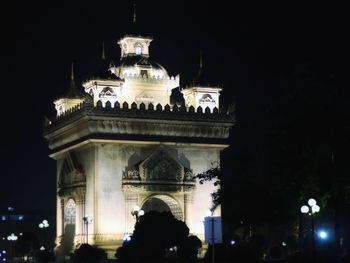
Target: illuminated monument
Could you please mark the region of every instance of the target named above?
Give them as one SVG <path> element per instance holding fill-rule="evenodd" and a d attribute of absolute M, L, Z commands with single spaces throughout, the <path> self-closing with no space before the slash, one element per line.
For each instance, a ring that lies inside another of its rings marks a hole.
<path fill-rule="evenodd" d="M 73 77 L 67 94 L 54 102 L 57 112 L 57 118 L 45 127 L 45 136 L 52 151 L 50 157 L 57 161 L 57 249 L 62 254 L 68 254 L 75 246 L 87 241 L 108 250 L 112 255 L 121 243 L 125 234 L 132 233 L 135 221 L 131 213 L 136 205 L 146 212 L 150 210 L 171 211 L 175 217 L 186 222 L 191 233 L 203 239 L 204 230 L 203 219 L 211 205 L 211 192 L 215 191 L 212 184 L 200 185 L 192 176 L 220 164 L 220 152 L 228 146 L 226 141 L 233 123 L 233 116 L 219 110 L 219 97 L 221 89 L 216 87 L 208 87 L 195 84 L 181 90 L 185 99 L 181 105 L 170 102 L 171 89 L 179 87 L 179 76 L 171 77 L 163 67 L 151 58 L 148 48 L 153 38 L 127 35 L 118 41 L 121 51 L 120 65 L 107 67 L 103 75 L 86 81 L 83 85 L 85 92 L 81 92 L 75 85 Z"/>

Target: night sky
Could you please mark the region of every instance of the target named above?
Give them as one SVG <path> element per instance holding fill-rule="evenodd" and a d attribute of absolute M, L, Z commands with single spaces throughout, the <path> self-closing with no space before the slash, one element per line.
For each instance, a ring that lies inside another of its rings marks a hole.
<path fill-rule="evenodd" d="M 324 5 L 322 1 L 303 3 L 292 1 L 262 1 L 258 4 L 250 1 L 138 1 L 136 6 L 138 30 L 154 38 L 150 48 L 151 56 L 168 70 L 170 75 L 180 74 L 181 87 L 185 87 L 197 73 L 200 50 L 202 51 L 205 76 L 208 84 L 223 86 L 222 104 L 227 105 L 234 101 L 237 109 L 237 119 L 242 122 L 253 122 L 259 120 L 260 113 L 270 102 L 277 99 L 280 89 L 280 79 L 288 76 L 297 64 L 308 63 L 322 69 L 325 74 L 338 74 L 342 69 L 346 34 L 344 8 L 331 1 Z M 13 2 L 10 6 L 2 7 L 1 26 L 1 74 L 2 78 L 1 91 L 1 177 L 0 210 L 12 205 L 18 209 L 42 209 L 55 211 L 55 162 L 48 157 L 49 150 L 43 135 L 44 115 L 50 118 L 55 115 L 53 100 L 66 92 L 69 83 L 70 65 L 74 61 L 76 78 L 78 84 L 94 75 L 100 62 L 102 42 L 105 43 L 106 57 L 117 64 L 120 58 L 120 51 L 117 41 L 124 35 L 131 32 L 133 1 L 117 0 L 111 1 L 101 0 L 96 2 L 80 1 L 33 1 Z M 240 137 L 239 145 L 249 143 L 249 134 Z M 232 144 L 238 143 L 232 138 Z"/>

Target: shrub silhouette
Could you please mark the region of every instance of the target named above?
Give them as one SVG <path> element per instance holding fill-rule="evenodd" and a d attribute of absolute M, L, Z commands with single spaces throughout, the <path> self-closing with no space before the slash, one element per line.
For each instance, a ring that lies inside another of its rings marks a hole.
<path fill-rule="evenodd" d="M 171 248 L 179 252 L 177 256 L 189 259 L 194 257 L 201 245 L 200 240 L 196 237 L 189 237 L 189 229 L 184 222 L 178 220 L 169 212 L 164 212 L 150 211 L 138 219 L 140 220 L 136 223 L 134 231 L 130 241 L 124 243 L 117 251 L 116 256 L 119 262 L 153 262 L 160 261 L 166 257 L 167 252 Z"/>

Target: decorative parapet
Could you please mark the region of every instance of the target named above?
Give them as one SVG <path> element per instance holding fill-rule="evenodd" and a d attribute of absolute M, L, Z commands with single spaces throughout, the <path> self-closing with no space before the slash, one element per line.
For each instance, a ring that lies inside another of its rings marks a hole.
<path fill-rule="evenodd" d="M 148 76 L 144 74 L 140 74 L 126 73 L 119 77 L 121 77 L 121 79 L 125 79 L 129 81 L 134 81 L 149 83 L 162 83 L 166 82 L 171 83 L 179 83 L 179 75 L 175 76 L 177 77 L 171 76 L 166 76 L 156 75 Z"/>
<path fill-rule="evenodd" d="M 87 110 L 92 111 L 96 111 L 108 113 L 115 112 L 115 113 L 128 112 L 135 112 L 135 111 L 152 113 L 153 112 L 159 113 L 162 112 L 167 113 L 171 112 L 178 113 L 189 113 L 191 114 L 196 113 L 201 114 L 205 113 L 206 115 L 211 114 L 213 115 L 228 116 L 224 119 L 234 121 L 234 117 L 231 112 L 227 111 L 223 108 L 219 110 L 217 107 L 214 107 L 212 111 L 208 106 L 203 109 L 201 106 L 194 108 L 193 106 L 177 105 L 178 104 L 172 105 L 167 104 L 164 106 L 157 104 L 156 106 L 151 103 L 150 102 L 147 106 L 143 103 L 138 104 L 135 102 L 129 105 L 126 101 L 121 104 L 117 101 L 113 104 L 109 101 L 107 101 L 104 106 L 100 99 L 96 104 L 96 106 L 93 106 L 92 103 L 82 103 L 66 111 L 56 118 L 56 119 L 50 123 L 53 124 L 58 120 L 64 118 L 73 113 L 82 111 Z"/>
<path fill-rule="evenodd" d="M 131 105 L 125 102 L 121 105 L 118 101 L 112 106 L 108 101 L 103 108 L 101 101 L 94 106 L 91 102 L 86 102 L 74 107 L 47 124 L 44 131 L 44 135 L 49 142 L 49 148 L 54 149 L 84 139 L 104 138 L 127 139 L 135 139 L 135 135 L 140 140 L 168 140 L 171 138 L 183 138 L 184 141 L 202 143 L 225 143 L 222 141 L 217 141 L 229 138 L 229 132 L 234 123 L 234 116 L 229 112 L 215 108 L 211 111 L 209 107 L 204 108 L 198 107 L 198 108 L 174 105 L 168 105 L 163 106 L 159 104 L 155 106 L 150 103 L 149 105 L 132 103 Z"/>

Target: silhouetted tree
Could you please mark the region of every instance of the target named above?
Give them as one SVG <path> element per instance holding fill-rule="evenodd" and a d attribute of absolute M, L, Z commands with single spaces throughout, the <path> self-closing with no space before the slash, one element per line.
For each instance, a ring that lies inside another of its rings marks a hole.
<path fill-rule="evenodd" d="M 199 249 L 202 247 L 202 243 L 200 239 L 196 236 L 188 236 L 184 241 L 179 247 L 178 250 L 178 256 L 182 259 L 186 261 L 191 262 L 197 261 L 198 258 L 197 257 Z"/>
<path fill-rule="evenodd" d="M 102 249 L 94 247 L 88 244 L 81 244 L 79 248 L 75 250 L 72 257 L 73 257 L 73 262 L 76 263 L 97 263 L 107 258 L 105 251 Z"/>
<path fill-rule="evenodd" d="M 213 212 L 218 205 L 222 203 L 222 195 L 221 188 L 222 170 L 218 167 L 213 167 L 203 172 L 196 175 L 197 176 L 194 177 L 198 179 L 200 184 L 202 184 L 209 181 L 213 183 L 218 188 L 212 194 L 211 192 L 212 200 L 212 205 L 211 209 Z"/>
<path fill-rule="evenodd" d="M 116 252 L 116 256 L 120 262 L 150 262 L 161 261 L 166 257 L 166 253 L 169 249 L 180 250 L 183 258 L 194 260 L 194 255 L 201 245 L 198 238 L 194 237 L 189 237 L 189 229 L 184 222 L 178 220 L 169 212 L 162 212 L 150 211 L 140 218 L 135 227 L 131 240 L 124 243 Z"/>

